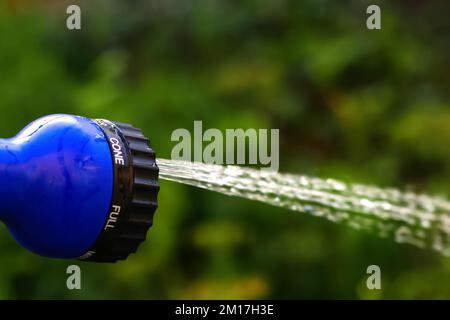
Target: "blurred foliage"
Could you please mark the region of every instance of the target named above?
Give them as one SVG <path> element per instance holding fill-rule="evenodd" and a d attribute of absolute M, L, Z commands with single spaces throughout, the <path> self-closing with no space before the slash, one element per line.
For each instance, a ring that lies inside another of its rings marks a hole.
<path fill-rule="evenodd" d="M 24 1 L 0 1 L 0 109 L 2 116 L 0 137 L 12 136 L 27 123 L 40 116 L 53 113 L 69 113 L 129 122 L 144 129 L 161 157 L 169 157 L 171 149 L 170 134 L 176 128 L 192 128 L 194 120 L 204 120 L 204 127 L 233 128 L 281 128 L 281 171 L 337 178 L 349 181 L 399 187 L 421 192 L 450 195 L 450 32 L 448 16 L 450 5 L 448 1 L 406 1 L 256 0 L 238 1 L 226 0 L 70 1 L 82 6 L 82 30 L 69 32 L 65 26 L 67 2 L 61 1 Z M 450 259 L 405 245 L 400 245 L 321 220 L 241 199 L 237 199 L 162 181 L 159 208 L 147 242 L 125 262 L 112 265 L 102 265 L 42 258 L 29 253 L 14 242 L 4 226 L 0 227 L 0 298 L 250 298 L 450 298 Z M 66 267 L 73 262 L 82 266 L 82 291 L 70 292 L 65 288 Z M 382 31 L 370 31 L 365 28 L 366 7 L 374 2 L 382 6 Z M 377 294 L 365 288 L 367 265 L 381 266 L 383 290 Z"/>

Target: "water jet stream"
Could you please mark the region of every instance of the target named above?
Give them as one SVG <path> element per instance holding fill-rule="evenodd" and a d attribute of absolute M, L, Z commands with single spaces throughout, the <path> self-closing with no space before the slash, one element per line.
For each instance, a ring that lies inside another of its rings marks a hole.
<path fill-rule="evenodd" d="M 338 223 L 345 223 L 353 228 L 373 232 L 382 237 L 389 238 L 399 243 L 407 243 L 423 248 L 431 249 L 446 256 L 450 256 L 450 201 L 445 198 L 400 191 L 392 188 L 381 188 L 356 184 L 349 184 L 331 179 L 322 179 L 300 175 L 271 173 L 248 168 L 233 166 L 225 166 L 173 160 L 158 159 L 157 163 L 160 170 L 160 178 L 228 195 L 254 200 L 323 218 Z"/>

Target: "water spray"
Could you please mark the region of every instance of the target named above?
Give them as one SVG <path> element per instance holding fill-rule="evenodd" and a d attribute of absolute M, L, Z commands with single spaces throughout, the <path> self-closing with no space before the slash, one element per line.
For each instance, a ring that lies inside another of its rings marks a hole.
<path fill-rule="evenodd" d="M 182 161 L 159 159 L 160 179 L 169 180 L 235 197 L 239 197 L 261 202 L 293 211 L 325 219 L 340 224 L 345 224 L 355 229 L 365 231 L 396 242 L 409 244 L 420 248 L 433 250 L 445 256 L 450 256 L 450 201 L 442 196 L 433 196 L 401 191 L 397 189 L 346 183 L 332 179 L 325 179 L 295 174 L 275 173 L 237 166 L 228 166 Z"/>
<path fill-rule="evenodd" d="M 159 190 L 158 173 L 154 152 L 148 140 L 139 129 L 127 124 L 68 115 L 52 115 L 34 121 L 12 139 L 0 139 L 0 221 L 4 222 L 14 237 L 22 246 L 39 255 L 53 258 L 78 259 L 97 262 L 113 262 L 126 259 L 145 239 L 157 206 L 157 195 Z"/>

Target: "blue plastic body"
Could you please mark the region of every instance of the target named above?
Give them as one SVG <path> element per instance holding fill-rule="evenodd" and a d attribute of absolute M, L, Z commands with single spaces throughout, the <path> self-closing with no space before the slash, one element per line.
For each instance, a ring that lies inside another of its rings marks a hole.
<path fill-rule="evenodd" d="M 0 139 L 0 220 L 4 222 L 15 238 L 22 246 L 42 256 L 58 258 L 76 258 L 87 252 L 97 239 L 106 221 L 111 201 L 113 186 L 113 167 L 110 149 L 104 133 L 96 123 L 86 118 L 68 115 L 52 115 L 40 119 L 30 124 L 15 137 L 10 139 Z"/>

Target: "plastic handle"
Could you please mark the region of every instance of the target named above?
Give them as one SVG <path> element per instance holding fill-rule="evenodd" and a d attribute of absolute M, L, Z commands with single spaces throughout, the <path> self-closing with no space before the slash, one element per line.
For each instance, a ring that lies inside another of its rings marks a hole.
<path fill-rule="evenodd" d="M 97 123 L 87 118 L 68 115 L 55 115 L 42 118 L 30 124 L 15 137 L 10 139 L 0 139 L 0 220 L 4 222 L 17 241 L 26 248 L 40 255 L 58 258 L 76 258 L 84 254 L 93 244 L 99 236 L 106 220 L 111 202 L 113 186 L 113 168 L 110 149 L 104 133 Z"/>

